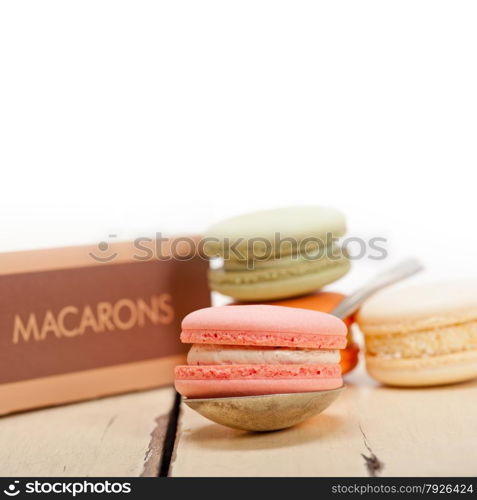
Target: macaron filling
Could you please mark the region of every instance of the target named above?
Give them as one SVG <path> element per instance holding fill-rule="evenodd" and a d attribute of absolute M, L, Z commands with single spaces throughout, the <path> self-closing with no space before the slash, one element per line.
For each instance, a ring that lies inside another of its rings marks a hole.
<path fill-rule="evenodd" d="M 221 345 L 193 344 L 190 350 L 187 359 L 188 365 L 224 365 L 239 364 L 243 365 L 254 364 L 295 365 L 305 365 L 338 364 L 340 360 L 340 354 L 338 350 L 304 349 L 280 347 L 258 347 L 236 346 Z"/>
<path fill-rule="evenodd" d="M 464 351 L 477 349 L 477 321 L 424 331 L 414 332 L 403 334 L 369 335 L 366 338 L 366 352 L 368 356 L 391 358 L 410 358 L 445 355 Z"/>
<path fill-rule="evenodd" d="M 282 268 L 287 268 L 293 265 L 311 263 L 323 263 L 326 261 L 336 261 L 346 256 L 345 250 L 336 245 L 330 245 L 324 248 L 314 249 L 306 249 L 302 252 L 296 252 L 290 255 L 283 254 L 270 256 L 256 257 L 249 260 L 244 259 L 238 260 L 232 257 L 223 261 L 223 269 L 228 272 L 241 271 L 262 270 Z"/>
<path fill-rule="evenodd" d="M 257 268 L 247 270 L 245 262 L 243 270 L 228 270 L 225 266 L 220 269 L 211 270 L 209 273 L 209 280 L 212 285 L 222 285 L 227 284 L 242 285 L 293 278 L 334 268 L 343 268 L 343 272 L 349 268 L 349 262 L 347 258 L 342 255 L 332 258 L 325 256 L 316 260 L 297 260 L 287 259 L 287 265 L 280 264 L 275 267 L 268 268 L 262 265 L 261 267 L 257 260 Z"/>

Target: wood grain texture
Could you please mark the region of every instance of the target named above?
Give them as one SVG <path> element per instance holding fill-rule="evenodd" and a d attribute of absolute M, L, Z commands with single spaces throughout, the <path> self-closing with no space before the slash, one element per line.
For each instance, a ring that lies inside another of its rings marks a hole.
<path fill-rule="evenodd" d="M 157 475 L 162 447 L 162 443 L 175 393 L 171 387 L 130 394 L 61 407 L 47 409 L 0 418 L 0 475 L 5 476 L 153 476 Z"/>
<path fill-rule="evenodd" d="M 380 386 L 368 377 L 362 367 L 346 379 L 347 388 L 336 402 L 323 413 L 294 428 L 278 432 L 255 434 L 233 430 L 210 422 L 183 405 L 174 457 L 170 474 L 174 476 L 383 476 L 460 476 L 477 474 L 477 382 L 427 389 L 394 389 Z"/>

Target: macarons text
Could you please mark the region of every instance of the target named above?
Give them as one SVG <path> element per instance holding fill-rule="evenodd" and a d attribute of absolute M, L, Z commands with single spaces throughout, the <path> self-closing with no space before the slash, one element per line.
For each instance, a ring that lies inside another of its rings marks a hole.
<path fill-rule="evenodd" d="M 123 298 L 115 302 L 103 301 L 99 302 L 93 306 L 87 305 L 80 307 L 73 305 L 67 305 L 55 313 L 50 309 L 39 314 L 32 311 L 26 318 L 16 313 L 13 319 L 12 340 L 13 344 L 19 344 L 20 342 L 43 341 L 49 338 L 72 338 L 90 332 L 99 333 L 117 331 L 124 331 L 148 325 L 170 324 L 173 320 L 175 315 L 171 295 L 166 293 L 151 296 L 147 299 L 139 298 L 135 299 Z"/>

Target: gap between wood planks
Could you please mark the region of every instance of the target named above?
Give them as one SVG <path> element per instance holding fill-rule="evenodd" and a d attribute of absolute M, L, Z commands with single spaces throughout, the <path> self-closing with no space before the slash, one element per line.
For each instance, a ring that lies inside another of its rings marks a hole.
<path fill-rule="evenodd" d="M 180 413 L 181 397 L 179 393 L 175 392 L 175 397 L 170 413 L 169 411 L 167 426 L 164 438 L 162 442 L 162 452 L 158 469 L 158 477 L 167 477 L 169 474 L 170 467 L 173 456 L 179 420 Z M 153 434 L 152 436 L 152 440 L 154 440 Z"/>
<path fill-rule="evenodd" d="M 365 461 L 365 465 L 367 470 L 370 477 L 377 477 L 382 471 L 384 467 L 384 463 L 380 461 L 369 445 L 367 437 L 360 423 L 359 428 L 362 436 L 364 444 L 366 448 L 370 455 L 369 456 L 362 453 L 360 454 Z"/>

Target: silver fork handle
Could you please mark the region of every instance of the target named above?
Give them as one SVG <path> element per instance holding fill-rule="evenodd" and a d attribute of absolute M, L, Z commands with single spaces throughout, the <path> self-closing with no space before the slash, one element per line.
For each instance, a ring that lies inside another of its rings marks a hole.
<path fill-rule="evenodd" d="M 420 261 L 415 258 L 410 258 L 400 262 L 400 263 L 388 270 L 378 274 L 374 279 L 344 299 L 335 309 L 331 311 L 331 314 L 343 319 L 356 311 L 362 304 L 365 300 L 378 291 L 390 285 L 398 282 L 423 270 L 424 268 Z"/>

